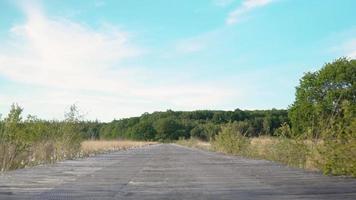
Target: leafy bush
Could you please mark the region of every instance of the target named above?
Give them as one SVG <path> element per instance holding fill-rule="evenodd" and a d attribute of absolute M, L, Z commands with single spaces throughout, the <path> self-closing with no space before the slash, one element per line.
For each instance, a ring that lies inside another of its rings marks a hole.
<path fill-rule="evenodd" d="M 62 122 L 54 121 L 44 121 L 32 116 L 28 116 L 24 121 L 21 116 L 23 109 L 17 105 L 14 104 L 6 118 L 0 122 L 0 157 L 1 171 L 12 169 L 43 163 L 50 163 L 58 160 L 72 158 L 78 155 L 80 148 L 80 143 L 82 139 L 81 133 L 82 127 L 77 108 L 74 105 L 66 115 L 66 119 Z"/>
<path fill-rule="evenodd" d="M 247 148 L 250 142 L 248 138 L 243 135 L 243 134 L 245 134 L 240 132 L 241 127 L 241 123 L 235 122 L 233 123 L 229 123 L 223 126 L 222 126 L 221 130 L 213 142 L 213 146 L 215 150 L 222 152 L 233 154 L 243 154 L 244 152 Z"/>
<path fill-rule="evenodd" d="M 272 147 L 271 146 L 273 155 L 270 155 L 271 159 L 279 162 L 284 163 L 290 166 L 305 168 L 310 151 L 306 143 L 306 141 L 301 140 L 291 139 L 283 137 L 280 137 L 277 143 L 275 143 Z"/>
<path fill-rule="evenodd" d="M 355 105 L 352 106 L 348 105 L 343 105 L 341 109 L 344 114 L 341 122 L 337 123 L 337 125 L 332 126 L 328 126 L 324 129 L 323 136 L 324 144 L 318 148 L 320 154 L 324 156 L 320 163 L 320 166 L 326 174 L 346 175 L 349 174 L 356 177 L 356 131 Z"/>
<path fill-rule="evenodd" d="M 274 135 L 280 137 L 286 137 L 290 138 L 293 137 L 292 132 L 289 125 L 286 123 L 281 124 L 281 128 L 280 126 L 279 128 L 275 130 Z"/>

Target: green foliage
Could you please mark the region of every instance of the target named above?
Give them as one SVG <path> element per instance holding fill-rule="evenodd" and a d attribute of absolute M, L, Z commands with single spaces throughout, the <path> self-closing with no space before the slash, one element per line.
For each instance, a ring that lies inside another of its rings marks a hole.
<path fill-rule="evenodd" d="M 0 168 L 2 171 L 32 165 L 43 163 L 48 163 L 67 158 L 72 158 L 78 156 L 80 145 L 83 138 L 91 138 L 98 134 L 99 126 L 99 122 L 86 122 L 82 121 L 82 115 L 80 115 L 78 108 L 74 105 L 70 107 L 69 111 L 65 115 L 65 121 L 49 121 L 41 120 L 34 116 L 29 115 L 26 119 L 22 119 L 22 108 L 15 104 L 11 106 L 9 114 L 2 120 L 0 118 Z"/>
<path fill-rule="evenodd" d="M 197 125 L 199 126 L 195 126 L 190 132 L 190 136 L 194 138 L 203 138 L 201 139 L 206 140 L 208 139 L 204 136 L 207 135 L 203 132 L 205 131 L 203 127 L 201 126 L 203 125 Z"/>
<path fill-rule="evenodd" d="M 154 140 L 157 133 L 156 134 L 156 130 L 150 122 L 144 121 L 145 122 L 138 123 L 134 125 L 130 131 L 131 131 L 130 137 L 131 139 L 140 140 Z"/>
<path fill-rule="evenodd" d="M 185 127 L 176 120 L 172 118 L 162 118 L 164 119 L 159 119 L 154 125 L 157 132 L 156 137 L 155 139 L 160 140 L 176 140 L 180 137 L 187 137 L 188 135 L 185 129 Z"/>
<path fill-rule="evenodd" d="M 220 126 L 215 124 L 211 122 L 207 122 L 209 123 L 199 124 L 195 125 L 190 131 L 190 137 L 196 138 L 204 141 L 208 141 L 212 139 L 217 135 L 220 130 Z"/>
<path fill-rule="evenodd" d="M 306 141 L 302 140 L 286 138 L 284 137 L 280 137 L 277 143 L 271 147 L 273 152 L 272 159 L 279 162 L 284 163 L 290 166 L 305 168 L 310 151 L 306 143 Z"/>
<path fill-rule="evenodd" d="M 280 126 L 279 128 L 275 130 L 274 135 L 279 137 L 286 138 L 294 138 L 294 134 L 293 136 L 290 126 L 286 123 L 281 124 L 281 128 Z"/>
<path fill-rule="evenodd" d="M 1 130 L 0 136 L 1 140 L 0 144 L 2 148 L 1 152 L 1 171 L 9 169 L 14 161 L 18 155 L 28 147 L 29 143 L 26 139 L 26 134 L 22 120 L 21 114 L 23 110 L 22 108 L 15 104 L 13 104 L 8 115 L 4 120 Z"/>
<path fill-rule="evenodd" d="M 324 145 L 319 148 L 319 152 L 323 155 L 323 158 L 319 164 L 321 164 L 320 168 L 322 169 L 325 174 L 344 175 L 351 175 L 356 178 L 356 139 L 354 138 L 344 142 L 338 141 L 326 141 Z"/>
<path fill-rule="evenodd" d="M 356 124 L 355 109 L 355 105 L 351 106 L 348 102 L 344 103 L 341 107 L 341 111 L 343 114 L 343 116 L 338 123 L 334 123 L 334 126 L 327 126 L 327 128 L 323 129 L 323 137 L 324 145 L 320 146 L 318 150 L 321 155 L 324 155 L 322 161 L 320 162 L 321 166 L 320 166 L 326 174 L 333 174 L 340 175 L 349 174 L 356 177 Z"/>

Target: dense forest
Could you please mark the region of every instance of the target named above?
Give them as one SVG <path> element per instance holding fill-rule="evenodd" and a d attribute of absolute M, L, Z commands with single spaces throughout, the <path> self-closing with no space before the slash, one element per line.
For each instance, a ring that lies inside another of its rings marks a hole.
<path fill-rule="evenodd" d="M 279 110 L 275 109 L 269 110 L 244 111 L 237 109 L 233 111 L 210 111 L 206 110 L 196 111 L 175 111 L 169 110 L 165 112 L 155 112 L 151 114 L 145 113 L 139 117 L 135 117 L 118 120 L 114 120 L 113 122 L 104 124 L 102 126 L 99 133 L 100 138 L 117 138 L 143 140 L 175 140 L 181 138 L 186 138 L 195 137 L 204 140 L 211 140 L 220 130 L 221 125 L 224 124 L 237 121 L 241 123 L 244 133 L 248 136 L 270 135 L 274 135 L 275 130 L 283 123 L 289 123 L 288 114 L 287 110 Z"/>

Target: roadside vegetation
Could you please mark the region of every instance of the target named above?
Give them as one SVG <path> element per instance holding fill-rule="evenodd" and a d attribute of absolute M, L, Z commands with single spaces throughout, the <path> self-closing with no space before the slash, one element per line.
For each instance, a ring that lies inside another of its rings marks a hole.
<path fill-rule="evenodd" d="M 34 165 L 45 163 L 52 163 L 64 159 L 68 159 L 76 157 L 80 147 L 80 142 L 82 138 L 79 131 L 80 125 L 80 117 L 76 107 L 72 106 L 66 115 L 66 119 L 63 121 L 49 121 L 41 120 L 33 116 L 29 116 L 23 120 L 22 115 L 22 108 L 15 104 L 12 105 L 9 113 L 0 123 L 0 170 L 3 171 Z"/>
<path fill-rule="evenodd" d="M 0 120 L 0 171 L 4 171 L 48 163 L 54 163 L 61 160 L 68 159 L 73 159 L 100 153 L 117 150 L 123 150 L 131 148 L 141 147 L 145 145 L 153 144 L 153 142 L 123 141 L 98 141 L 100 128 L 102 124 L 97 122 L 84 121 L 78 109 L 74 104 L 65 115 L 65 120 L 61 121 L 52 121 L 42 120 L 30 115 L 23 119 L 22 114 L 23 108 L 15 104 L 12 105 L 9 113 L 5 118 Z"/>

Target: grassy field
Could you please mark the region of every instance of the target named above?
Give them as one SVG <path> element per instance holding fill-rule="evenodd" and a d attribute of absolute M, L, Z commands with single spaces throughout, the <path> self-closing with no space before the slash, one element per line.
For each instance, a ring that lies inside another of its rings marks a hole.
<path fill-rule="evenodd" d="M 83 141 L 81 144 L 81 153 L 84 155 L 88 155 L 106 152 L 112 151 L 116 151 L 142 147 L 148 145 L 156 144 L 156 142 L 133 141 L 127 140 L 86 140 L 88 141 Z"/>

